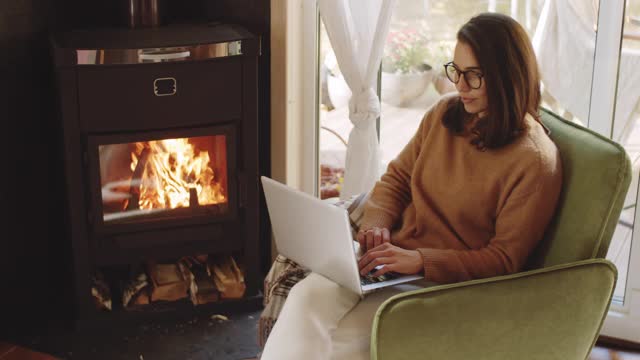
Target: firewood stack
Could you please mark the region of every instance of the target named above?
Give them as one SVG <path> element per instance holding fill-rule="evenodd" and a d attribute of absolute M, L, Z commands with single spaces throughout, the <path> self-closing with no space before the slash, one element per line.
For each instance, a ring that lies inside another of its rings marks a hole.
<path fill-rule="evenodd" d="M 140 305 L 147 305 L 151 302 L 150 285 L 148 279 L 148 277 L 144 271 L 136 271 L 137 275 L 130 281 L 125 285 L 123 292 L 123 304 L 126 309 L 131 306 Z"/>
<path fill-rule="evenodd" d="M 150 300 L 154 302 L 163 300 L 166 301 L 175 301 L 187 297 L 187 292 L 189 288 L 189 282 L 177 264 L 157 264 L 150 261 L 147 265 L 147 272 L 150 278 L 152 287 Z"/>
<path fill-rule="evenodd" d="M 190 296 L 194 305 L 199 305 L 217 301 L 220 299 L 220 295 L 211 277 L 211 273 L 206 265 L 207 260 L 207 256 L 200 256 L 195 258 L 190 257 L 182 259 L 180 262 L 181 267 L 184 272 L 188 274 L 190 281 Z"/>
<path fill-rule="evenodd" d="M 223 299 L 235 299 L 243 297 L 246 289 L 243 273 L 231 256 L 225 256 L 209 262 L 209 269 L 213 275 L 213 279 L 217 288 L 220 292 Z"/>
<path fill-rule="evenodd" d="M 105 280 L 103 275 L 99 272 L 92 277 L 92 285 L 91 289 L 92 297 L 95 307 L 99 310 L 112 310 L 112 304 L 111 293 L 110 289 Z"/>
<path fill-rule="evenodd" d="M 132 309 L 138 306 L 160 301 L 176 301 L 189 297 L 194 305 L 199 305 L 219 301 L 225 299 L 235 299 L 242 298 L 246 290 L 243 272 L 231 256 L 221 256 L 211 257 L 206 254 L 192 257 L 184 257 L 176 263 L 164 263 L 148 262 L 144 268 L 132 271 L 132 277 L 124 286 L 122 297 L 123 304 L 126 309 Z"/>

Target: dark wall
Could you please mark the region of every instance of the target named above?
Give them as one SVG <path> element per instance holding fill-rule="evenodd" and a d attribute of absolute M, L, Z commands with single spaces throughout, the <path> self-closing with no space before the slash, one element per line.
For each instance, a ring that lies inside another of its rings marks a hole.
<path fill-rule="evenodd" d="M 0 301 L 0 334 L 21 332 L 25 330 L 38 330 L 49 322 L 59 321 L 50 314 L 66 314 L 58 309 L 69 308 L 71 279 L 70 243 L 65 238 L 62 162 L 59 150 L 60 137 L 56 109 L 56 94 L 52 68 L 48 48 L 48 32 L 62 29 L 123 26 L 126 22 L 121 1 L 85 0 L 12 0 L 0 2 L 0 55 L 2 59 L 2 107 L 0 151 Z M 270 1 L 266 0 L 207 0 L 195 1 L 166 0 L 166 22 L 189 22 L 218 21 L 243 25 L 263 38 L 263 53 L 260 63 L 259 101 L 263 152 L 263 173 L 268 174 L 269 164 L 269 41 Z"/>
<path fill-rule="evenodd" d="M 54 174 L 60 163 L 53 152 L 54 140 L 54 100 L 52 75 L 47 46 L 47 29 L 55 23 L 53 1 L 12 0 L 0 2 L 0 53 L 2 57 L 2 99 L 2 124 L 0 190 L 0 318 L 7 319 L 0 327 L 0 331 L 17 331 L 16 327 L 43 316 L 48 303 L 53 300 L 48 285 L 52 280 L 49 270 L 65 259 L 52 259 L 60 231 L 57 191 L 60 181 Z"/>

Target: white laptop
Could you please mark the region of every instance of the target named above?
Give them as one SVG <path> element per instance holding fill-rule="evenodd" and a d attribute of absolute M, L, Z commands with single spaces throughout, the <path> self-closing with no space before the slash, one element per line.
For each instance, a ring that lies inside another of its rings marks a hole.
<path fill-rule="evenodd" d="M 358 243 L 352 239 L 350 224 L 346 209 L 341 208 L 263 176 L 261 177 L 277 249 L 280 254 L 362 296 L 374 290 L 423 278 L 419 275 L 404 275 L 393 273 L 388 273 L 376 279 L 371 276 L 362 277 L 359 272 L 356 255 Z"/>

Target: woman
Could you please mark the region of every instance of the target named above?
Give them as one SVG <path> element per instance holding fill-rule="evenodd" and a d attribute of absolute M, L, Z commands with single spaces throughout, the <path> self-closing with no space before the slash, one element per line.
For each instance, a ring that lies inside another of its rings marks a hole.
<path fill-rule="evenodd" d="M 559 153 L 537 116 L 540 100 L 539 77 L 535 56 L 526 32 L 516 21 L 505 15 L 486 13 L 470 19 L 458 32 L 453 61 L 445 65 L 448 78 L 456 85 L 457 94 L 446 95 L 426 113 L 416 134 L 389 167 L 374 188 L 367 202 L 357 239 L 366 252 L 359 261 L 361 274 L 374 270 L 374 277 L 390 271 L 405 274 L 423 274 L 426 281 L 416 285 L 443 284 L 514 273 L 522 269 L 527 258 L 540 240 L 554 212 L 561 187 L 562 175 Z M 379 304 L 390 296 L 408 288 L 400 286 L 381 291 L 362 300 L 347 290 L 316 274 L 311 274 L 293 287 L 265 347 L 262 359 L 289 359 L 368 358 L 368 340 L 372 319 Z M 345 327 L 349 327 L 351 346 L 344 347 L 337 337 L 343 336 Z"/>

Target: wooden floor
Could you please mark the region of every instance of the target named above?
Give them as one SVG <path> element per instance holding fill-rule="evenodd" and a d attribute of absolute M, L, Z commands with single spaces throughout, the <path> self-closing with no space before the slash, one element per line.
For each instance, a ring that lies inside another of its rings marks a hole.
<path fill-rule="evenodd" d="M 588 360 L 640 360 L 640 352 L 634 351 L 627 351 L 597 346 L 592 350 Z"/>
<path fill-rule="evenodd" d="M 43 353 L 35 352 L 25 348 L 16 345 L 0 342 L 0 360 L 57 360 L 57 358 Z"/>
<path fill-rule="evenodd" d="M 15 345 L 0 342 L 0 360 L 59 360 L 59 359 L 49 355 L 37 352 Z M 600 346 L 596 346 L 587 360 L 640 360 L 640 351 L 628 351 Z M 249 359 L 242 359 L 245 360 L 255 360 L 258 358 L 251 358 Z"/>

